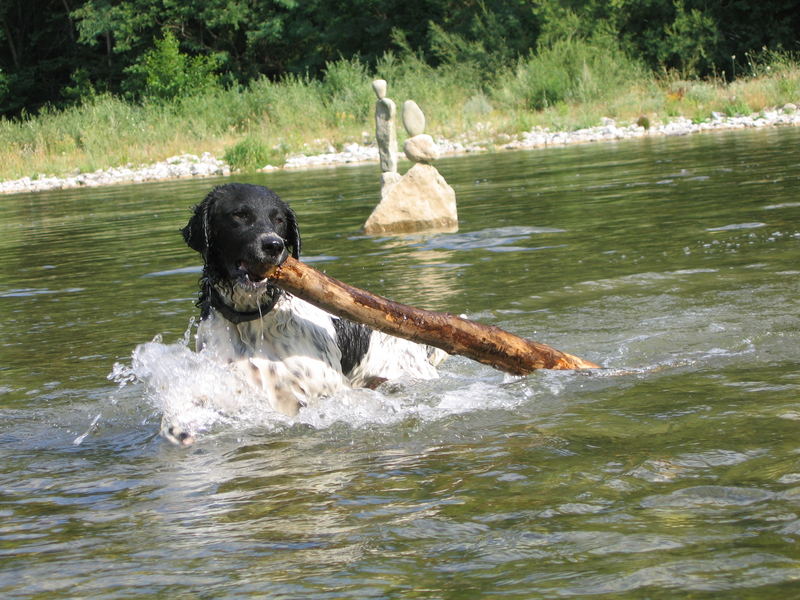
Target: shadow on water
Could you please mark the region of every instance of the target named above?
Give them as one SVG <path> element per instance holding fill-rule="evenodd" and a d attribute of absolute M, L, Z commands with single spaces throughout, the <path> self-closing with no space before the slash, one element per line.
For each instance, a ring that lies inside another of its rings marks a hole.
<path fill-rule="evenodd" d="M 0 296 L 2 332 L 0 374 L 0 594 L 7 598 L 160 596 L 233 597 L 535 597 L 788 597 L 799 586 L 800 478 L 798 455 L 800 332 L 800 205 L 795 196 L 800 176 L 790 151 L 800 140 L 797 130 L 772 130 L 641 141 L 442 160 L 439 169 L 457 191 L 461 228 L 456 234 L 373 238 L 358 232 L 377 196 L 376 166 L 243 177 L 277 190 L 298 212 L 308 261 L 342 280 L 409 304 L 464 314 L 598 362 L 606 368 L 597 372 L 542 372 L 516 379 L 459 357 L 446 361 L 436 382 L 395 382 L 376 391 L 354 390 L 321 400 L 291 419 L 272 414 L 228 376 L 189 351 L 199 262 L 177 235 L 190 210 L 218 180 L 184 181 L 5 197 L 0 205 Z M 223 398 L 226 410 L 193 414 L 207 431 L 190 450 L 173 448 L 156 435 L 163 411 L 185 409 L 197 392 Z"/>

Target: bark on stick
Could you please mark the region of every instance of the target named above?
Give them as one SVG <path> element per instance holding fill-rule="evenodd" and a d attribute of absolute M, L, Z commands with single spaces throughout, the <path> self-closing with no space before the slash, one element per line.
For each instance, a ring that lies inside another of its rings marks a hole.
<path fill-rule="evenodd" d="M 341 282 L 289 256 L 281 266 L 273 268 L 266 274 L 273 282 L 293 295 L 329 312 L 395 336 L 437 347 L 451 354 L 462 355 L 505 372 L 517 375 L 524 375 L 538 369 L 588 369 L 601 367 L 593 363 L 555 349 L 544 344 L 522 338 L 497 327 L 474 322 L 448 313 L 433 312 L 404 305 Z"/>

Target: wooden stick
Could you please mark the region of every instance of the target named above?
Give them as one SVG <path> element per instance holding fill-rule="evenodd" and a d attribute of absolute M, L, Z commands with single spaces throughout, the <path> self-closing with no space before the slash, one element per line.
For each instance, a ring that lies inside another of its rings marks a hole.
<path fill-rule="evenodd" d="M 332 314 L 358 322 L 395 336 L 437 347 L 451 354 L 462 355 L 513 375 L 525 375 L 537 369 L 588 369 L 601 367 L 593 363 L 555 349 L 546 345 L 519 337 L 497 327 L 474 322 L 448 313 L 433 312 L 404 305 L 343 283 L 289 256 L 281 266 L 271 268 L 265 275 L 286 291 Z"/>

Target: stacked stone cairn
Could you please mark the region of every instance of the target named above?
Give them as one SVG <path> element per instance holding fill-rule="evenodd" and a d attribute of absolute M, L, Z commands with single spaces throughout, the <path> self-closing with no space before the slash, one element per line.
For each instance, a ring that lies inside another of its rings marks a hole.
<path fill-rule="evenodd" d="M 402 118 L 408 137 L 403 146 L 405 157 L 415 164 L 402 176 L 397 171 L 396 107 L 394 101 L 386 97 L 387 85 L 385 80 L 375 80 L 372 85 L 378 99 L 375 110 L 376 126 L 376 136 L 379 150 L 381 173 L 381 200 L 365 223 L 364 230 L 367 234 L 399 234 L 419 232 L 453 232 L 458 230 L 458 223 L 455 193 L 431 162 L 438 158 L 439 151 L 431 136 L 424 133 L 425 125 L 425 115 L 413 100 L 406 101 L 403 106 Z"/>

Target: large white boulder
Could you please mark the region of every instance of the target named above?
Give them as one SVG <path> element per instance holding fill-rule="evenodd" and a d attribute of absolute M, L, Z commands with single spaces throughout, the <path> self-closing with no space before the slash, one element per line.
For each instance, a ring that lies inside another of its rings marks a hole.
<path fill-rule="evenodd" d="M 434 167 L 423 163 L 414 164 L 396 183 L 386 183 L 382 189 L 382 199 L 365 223 L 364 230 L 366 234 L 401 233 L 409 233 L 421 231 L 444 232 L 453 232 L 458 230 L 458 222 L 455 192 Z"/>

